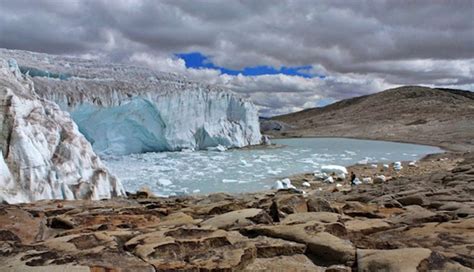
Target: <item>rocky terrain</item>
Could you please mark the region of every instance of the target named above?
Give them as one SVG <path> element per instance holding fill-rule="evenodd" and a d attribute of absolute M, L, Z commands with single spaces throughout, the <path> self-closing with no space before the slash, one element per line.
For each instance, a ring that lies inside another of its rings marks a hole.
<path fill-rule="evenodd" d="M 348 137 L 406 142 L 426 144 L 439 146 L 450 150 L 461 151 L 474 150 L 474 93 L 468 91 L 410 86 L 405 86 L 370 95 L 348 99 L 320 108 L 315 108 L 276 117 L 262 122 L 263 133 L 279 137 L 296 137 L 325 136 Z"/>
<path fill-rule="evenodd" d="M 145 190 L 124 198 L 98 201 L 77 200 L 73 201 L 42 201 L 28 204 L 2 205 L 0 211 L 0 271 L 353 271 L 474 271 L 474 155 L 467 153 L 430 155 L 411 168 L 404 162 L 402 171 L 370 166 L 355 166 L 351 169 L 362 177 L 382 173 L 388 178 L 383 182 L 374 180 L 373 184 L 350 186 L 345 180 L 328 185 L 312 175 L 292 177 L 293 184 L 310 183 L 305 195 L 296 190 L 284 190 L 240 195 L 214 194 L 207 196 L 192 196 L 176 198 L 154 198 Z"/>

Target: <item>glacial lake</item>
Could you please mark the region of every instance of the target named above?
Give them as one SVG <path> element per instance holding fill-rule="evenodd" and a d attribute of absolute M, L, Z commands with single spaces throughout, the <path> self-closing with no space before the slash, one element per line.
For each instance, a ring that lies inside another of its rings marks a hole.
<path fill-rule="evenodd" d="M 195 151 L 146 153 L 107 157 L 102 160 L 121 181 L 127 191 L 133 192 L 145 186 L 149 188 L 157 195 L 164 196 L 183 194 L 222 192 L 236 193 L 241 192 L 252 192 L 270 189 L 275 180 L 295 174 L 318 170 L 323 165 L 332 164 L 348 166 L 363 160 L 370 162 L 377 162 L 412 161 L 417 160 L 428 154 L 443 152 L 440 148 L 429 146 L 381 141 L 360 140 L 341 138 L 295 138 L 291 139 L 276 139 L 271 142 L 283 146 L 278 148 L 240 149 L 227 150 L 223 152 L 215 151 Z"/>

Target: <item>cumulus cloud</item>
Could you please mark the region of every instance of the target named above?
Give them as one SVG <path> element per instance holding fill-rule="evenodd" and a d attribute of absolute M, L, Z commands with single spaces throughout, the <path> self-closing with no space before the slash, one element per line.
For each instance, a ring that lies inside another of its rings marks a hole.
<path fill-rule="evenodd" d="M 158 1 L 148 0 L 75 0 L 67 1 L 45 0 L 0 0 L 0 47 L 19 49 L 51 53 L 103 58 L 111 61 L 140 63 L 157 70 L 182 74 L 192 79 L 230 86 L 235 91 L 251 98 L 260 106 L 263 114 L 270 115 L 319 105 L 319 101 L 327 98 L 340 99 L 379 91 L 389 87 L 410 84 L 445 86 L 474 90 L 474 21 L 472 17 L 474 2 L 469 0 L 447 1 L 318 1 L 307 0 L 293 1 L 227 1 L 211 0 L 195 1 L 173 0 Z M 311 66 L 313 75 L 325 75 L 325 79 L 283 75 L 243 76 L 221 75 L 218 70 L 187 68 L 183 60 L 175 57 L 175 53 L 202 52 L 217 66 L 233 69 L 262 65 L 269 65 L 278 68 L 282 66 Z"/>

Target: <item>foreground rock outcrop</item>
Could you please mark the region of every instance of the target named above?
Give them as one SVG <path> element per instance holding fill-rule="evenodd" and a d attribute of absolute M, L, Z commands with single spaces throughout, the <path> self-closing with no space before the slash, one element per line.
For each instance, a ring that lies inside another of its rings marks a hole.
<path fill-rule="evenodd" d="M 81 131 L 99 155 L 105 154 L 116 155 L 157 151 L 170 151 L 186 149 L 205 149 L 221 145 L 227 147 L 240 147 L 260 144 L 261 138 L 257 109 L 250 101 L 238 96 L 225 87 L 209 85 L 190 81 L 183 77 L 173 74 L 155 72 L 145 68 L 115 64 L 105 64 L 97 61 L 72 58 L 15 50 L 0 49 L 0 57 L 16 59 L 22 71 L 32 77 L 38 95 L 56 103 L 64 110 L 69 112 Z"/>
<path fill-rule="evenodd" d="M 89 143 L 79 131 L 76 125 L 67 113 L 63 111 L 55 104 L 39 97 L 34 90 L 33 82 L 21 74 L 14 60 L 7 61 L 0 59 L 0 180 L 0 201 L 11 203 L 34 201 L 44 199 L 100 199 L 124 195 L 124 191 L 119 181 L 109 173 L 98 157 L 93 151 Z"/>
<path fill-rule="evenodd" d="M 0 271 L 28 271 L 36 268 L 51 271 L 447 271 L 474 271 L 474 203 L 472 199 L 474 175 L 474 156 L 470 154 L 439 154 L 419 162 L 417 170 L 408 169 L 391 176 L 383 184 L 364 184 L 347 188 L 306 178 L 311 185 L 305 196 L 292 189 L 251 194 L 235 195 L 220 193 L 204 196 L 168 198 L 155 198 L 143 193 L 130 194 L 128 199 L 122 198 L 98 201 L 42 201 L 28 204 L 0 206 Z M 404 199 L 395 206 L 389 199 Z M 366 171 L 375 171 L 371 166 Z M 296 185 L 300 182 L 294 177 Z"/>

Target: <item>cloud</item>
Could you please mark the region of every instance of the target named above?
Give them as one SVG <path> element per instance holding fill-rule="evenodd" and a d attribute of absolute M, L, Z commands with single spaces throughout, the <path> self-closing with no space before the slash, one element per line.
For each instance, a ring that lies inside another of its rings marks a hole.
<path fill-rule="evenodd" d="M 55 0 L 17 1 L 0 0 L 0 47 L 20 49 L 50 53 L 104 58 L 109 61 L 132 62 L 149 66 L 154 69 L 182 74 L 192 79 L 230 86 L 235 91 L 250 97 L 261 106 L 263 114 L 273 114 L 318 105 L 318 101 L 328 98 L 339 99 L 379 91 L 388 87 L 409 84 L 437 85 L 474 90 L 474 21 L 472 17 L 474 2 L 469 0 L 424 2 L 420 1 L 316 1 L 309 0 L 291 1 L 225 1 L 211 0 L 195 1 L 173 0 L 158 1 L 148 0 L 82 0 L 60 1 Z M 327 75 L 325 79 L 283 75 L 241 76 L 222 75 L 216 69 L 187 69 L 183 60 L 176 57 L 174 53 L 200 52 L 217 66 L 235 70 L 265 65 L 278 70 L 282 67 L 311 66 L 315 75 Z"/>

